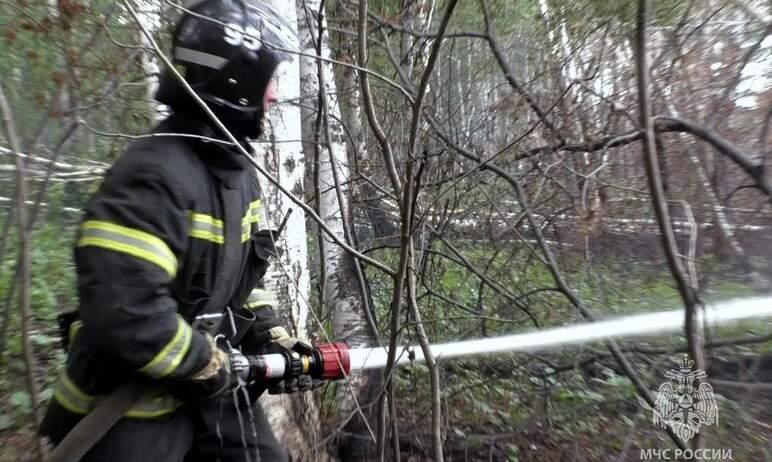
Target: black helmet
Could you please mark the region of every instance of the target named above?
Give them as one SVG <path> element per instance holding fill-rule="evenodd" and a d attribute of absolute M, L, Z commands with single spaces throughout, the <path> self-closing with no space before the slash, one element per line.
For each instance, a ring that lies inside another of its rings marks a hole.
<path fill-rule="evenodd" d="M 270 80 L 281 62 L 290 60 L 299 49 L 296 37 L 288 22 L 279 15 L 272 0 L 201 0 L 188 3 L 187 10 L 175 27 L 172 46 L 173 60 L 191 86 L 221 120 L 239 138 L 254 138 L 259 137 L 263 111 L 263 97 Z M 201 114 L 201 109 L 179 83 L 173 74 L 167 70 L 162 76 L 156 99 L 178 112 Z"/>

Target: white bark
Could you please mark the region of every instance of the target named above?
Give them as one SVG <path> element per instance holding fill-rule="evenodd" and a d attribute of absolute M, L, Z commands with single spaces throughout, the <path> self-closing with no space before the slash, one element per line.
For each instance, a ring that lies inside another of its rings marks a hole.
<path fill-rule="evenodd" d="M 147 51 L 141 54 L 141 61 L 143 70 L 147 76 L 147 84 L 146 93 L 148 102 L 152 102 L 154 122 L 159 122 L 166 116 L 168 112 L 165 105 L 153 102 L 159 85 L 160 68 L 155 53 Z M 142 0 L 139 3 L 139 15 L 146 26 L 151 33 L 155 34 L 161 23 L 161 2 Z M 140 33 L 140 39 L 143 45 L 149 49 L 151 45 L 145 35 Z"/>
<path fill-rule="evenodd" d="M 459 138 L 464 143 L 472 142 L 471 137 L 472 115 L 467 106 L 466 92 L 471 85 L 471 80 L 469 77 L 472 67 L 472 52 L 475 42 L 459 39 L 459 43 L 462 51 L 454 62 L 456 70 L 454 81 L 447 82 L 456 90 L 455 99 L 448 104 L 458 104 L 458 118 L 460 119 L 459 128 L 460 134 Z M 451 107 L 448 107 L 448 113 L 452 112 Z M 449 65 L 453 67 L 453 62 Z"/>
<path fill-rule="evenodd" d="M 298 100 L 299 95 L 299 64 L 296 58 L 292 63 L 283 65 L 284 72 L 279 80 L 278 97 L 280 102 L 269 113 L 264 124 L 265 132 L 261 142 L 255 143 L 256 157 L 268 171 L 277 177 L 282 185 L 302 197 L 305 166 L 302 145 L 300 138 L 301 116 L 299 107 L 285 102 Z M 309 309 L 310 283 L 304 213 L 298 209 L 290 217 L 278 244 L 282 251 L 281 257 L 272 264 L 265 279 L 266 286 L 274 291 L 279 301 L 279 314 L 289 330 L 299 337 L 306 337 Z M 260 401 L 278 439 L 289 449 L 292 460 L 324 460 L 313 452 L 319 427 L 312 423 L 316 416 L 311 394 L 306 393 L 298 395 L 263 396 Z M 266 216 L 265 227 L 276 228 L 290 208 L 294 208 L 291 201 L 263 179 L 261 183 Z M 292 25 L 297 22 L 294 2 L 284 2 L 285 10 L 280 12 Z"/>
<path fill-rule="evenodd" d="M 301 46 L 305 56 L 300 59 L 301 75 L 301 91 L 305 98 L 302 106 L 303 124 L 303 139 L 307 141 L 319 140 L 319 148 L 310 143 L 306 143 L 307 159 L 313 159 L 316 149 L 320 149 L 319 182 L 319 214 L 337 237 L 351 243 L 351 235 L 346 229 L 351 219 L 349 199 L 350 195 L 348 184 L 350 173 L 347 159 L 346 140 L 332 66 L 327 62 L 318 62 L 313 56 L 317 54 L 317 43 L 319 39 L 319 0 L 298 1 L 298 11 Z M 334 340 L 344 341 L 352 347 L 372 346 L 372 336 L 369 331 L 354 261 L 351 256 L 335 243 L 327 234 L 323 234 L 319 244 L 322 250 L 326 278 L 324 282 L 326 310 L 332 313 Z M 341 416 L 346 417 L 357 409 L 355 396 L 366 384 L 366 380 L 360 372 L 349 377 L 349 384 L 339 398 Z M 323 32 L 319 49 L 319 56 L 329 59 L 331 55 L 326 23 L 322 17 L 321 25 Z M 358 102 L 350 101 L 356 105 L 348 118 L 357 127 L 356 134 L 360 134 Z M 321 83 L 325 98 L 320 98 L 320 87 Z M 322 119 L 318 120 L 320 106 Z M 323 82 L 319 78 L 320 69 Z"/>
<path fill-rule="evenodd" d="M 271 267 L 266 277 L 266 285 L 273 289 L 287 310 L 286 319 L 294 333 L 301 336 L 306 334 L 309 309 L 310 280 L 308 266 L 308 254 L 305 231 L 305 217 L 301 210 L 294 210 L 288 221 L 278 245 L 282 248 L 282 256 Z M 301 197 L 304 189 L 305 160 L 300 139 L 301 116 L 299 107 L 288 104 L 279 104 L 270 111 L 265 122 L 265 133 L 261 142 L 255 143 L 256 158 L 270 172 L 275 175 L 283 186 Z M 263 190 L 263 198 L 267 220 L 266 227 L 277 228 L 287 212 L 294 207 L 292 202 L 275 188 L 271 187 L 264 179 L 261 183 Z M 299 68 L 297 60 L 283 68 L 287 71 L 281 77 L 279 87 L 279 101 L 296 101 L 299 96 Z"/>
<path fill-rule="evenodd" d="M 402 73 L 408 80 L 412 79 L 414 70 L 417 65 L 424 67 L 428 58 L 428 49 L 431 41 L 427 40 L 422 45 L 418 45 L 422 38 L 415 38 L 409 34 L 402 34 L 400 43 L 401 53 L 400 59 L 402 60 L 401 69 Z M 419 0 L 409 7 L 409 8 L 402 16 L 402 24 L 405 28 L 419 32 L 428 32 L 431 27 L 434 5 L 434 0 Z M 416 62 L 416 58 L 420 58 L 422 62 Z M 419 57 L 418 51 L 422 52 Z"/>
<path fill-rule="evenodd" d="M 321 63 L 328 109 L 327 124 L 330 132 L 331 144 L 327 145 L 325 124 L 323 120 L 318 135 L 321 150 L 319 211 L 321 216 L 332 231 L 341 239 L 345 239 L 344 223 L 342 211 L 348 208 L 348 187 L 345 183 L 340 186 L 341 204 L 336 189 L 335 174 L 340 181 L 345 182 L 348 178 L 348 168 L 346 156 L 345 134 L 340 121 L 341 117 L 335 88 L 333 71 L 330 63 Z M 313 141 L 316 135 L 319 100 L 319 81 L 317 60 L 309 56 L 304 56 L 300 58 L 301 76 L 301 92 L 304 97 L 302 108 L 303 130 L 303 139 L 309 142 Z M 317 15 L 320 0 L 307 0 L 298 4 L 299 29 L 302 49 L 305 55 L 316 55 L 315 44 L 318 38 Z M 335 285 L 336 275 L 341 267 L 340 261 L 346 255 L 328 236 L 324 236 L 322 246 L 324 250 L 325 265 L 331 284 Z M 322 40 L 321 54 L 322 58 L 331 58 L 326 32 Z M 312 155 L 306 155 L 307 159 L 313 158 L 314 147 L 311 143 L 306 143 L 306 150 Z M 328 290 L 334 295 L 335 289 L 328 286 Z"/>
<path fill-rule="evenodd" d="M 344 213 L 349 213 L 349 171 L 346 151 L 345 134 L 342 124 L 332 66 L 328 63 L 321 63 L 327 107 L 327 122 L 322 121 L 319 136 L 321 147 L 321 162 L 319 174 L 320 189 L 319 206 L 321 216 L 332 231 L 342 240 L 347 239 L 345 228 Z M 347 262 L 348 254 L 327 235 L 323 235 L 324 262 L 327 276 L 325 297 L 336 318 L 345 312 L 357 312 L 361 316 L 361 302 L 352 266 Z M 303 140 L 314 140 L 318 114 L 316 109 L 319 104 L 319 69 L 317 60 L 310 57 L 302 57 L 300 61 L 302 94 L 307 97 L 303 105 Z M 320 0 L 305 0 L 305 11 L 299 6 L 299 19 L 301 43 L 306 55 L 316 55 L 314 43 L 318 38 L 317 14 Z M 322 58 L 330 58 L 330 52 L 326 30 L 322 37 L 321 54 Z M 313 152 L 314 146 L 306 143 L 308 151 Z M 330 144 L 326 143 L 329 129 Z"/>
<path fill-rule="evenodd" d="M 313 159 L 318 154 L 320 161 L 318 168 L 319 214 L 333 233 L 340 239 L 352 244 L 349 179 L 350 175 L 346 145 L 347 136 L 342 123 L 342 118 L 332 65 L 312 57 L 317 54 L 326 60 L 331 57 L 326 21 L 320 14 L 320 0 L 298 0 L 298 12 L 301 47 L 305 55 L 300 59 L 303 125 L 303 139 L 307 141 L 318 140 L 319 146 L 306 142 L 307 159 Z M 322 234 L 319 244 L 322 252 L 325 278 L 323 282 L 325 310 L 332 313 L 333 340 L 344 341 L 351 347 L 372 346 L 374 342 L 368 325 L 359 282 L 359 275 L 355 260 L 326 234 Z M 350 374 L 346 386 L 342 386 L 337 397 L 340 417 L 347 418 L 358 411 L 358 397 L 366 393 L 367 377 L 361 373 Z M 364 142 L 358 139 L 361 134 L 359 101 L 349 96 L 350 111 L 347 118 L 359 152 L 364 151 Z M 355 424 L 353 428 L 347 427 L 346 431 L 359 434 L 358 437 L 367 437 L 367 432 Z M 344 453 L 355 450 L 343 437 L 342 444 Z M 349 86 L 356 90 L 354 74 L 350 73 Z"/>
<path fill-rule="evenodd" d="M 360 104 L 360 92 L 356 73 L 352 68 L 347 68 L 342 71 L 342 92 L 343 96 L 342 107 L 342 119 L 349 131 L 351 137 L 354 143 L 349 157 L 353 159 L 356 155 L 363 159 L 367 157 L 367 146 L 365 140 L 363 129 L 363 115 Z"/>

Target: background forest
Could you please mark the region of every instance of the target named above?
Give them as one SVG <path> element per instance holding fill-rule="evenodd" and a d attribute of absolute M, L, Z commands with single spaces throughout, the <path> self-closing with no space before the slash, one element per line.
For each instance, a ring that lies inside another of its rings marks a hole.
<path fill-rule="evenodd" d="M 268 275 L 289 326 L 316 341 L 343 340 L 355 347 L 437 343 L 548 328 L 638 312 L 684 308 L 686 326 L 679 335 L 569 347 L 550 352 L 474 357 L 357 374 L 304 396 L 262 397 L 278 434 L 297 460 L 424 460 L 613 461 L 640 460 L 640 448 L 674 448 L 681 443 L 651 423 L 652 395 L 685 352 L 707 373 L 721 407 L 720 425 L 705 427 L 693 445 L 733 449 L 733 461 L 772 461 L 772 322 L 761 319 L 715 330 L 696 323 L 695 313 L 717 301 L 768 293 L 772 285 L 772 179 L 764 167 L 772 154 L 772 3 L 764 0 L 281 0 L 277 2 L 297 27 L 302 51 L 280 78 L 280 103 L 272 111 L 266 135 L 255 144 L 258 160 L 271 177 L 260 176 L 271 220 L 277 223 L 293 208 L 281 258 Z M 38 458 L 34 427 L 51 395 L 65 356 L 60 347 L 55 315 L 78 306 L 71 252 L 82 207 L 120 152 L 164 115 L 152 98 L 162 64 L 146 31 L 168 52 L 169 32 L 182 7 L 177 0 L 0 0 L 0 207 L 0 461 Z"/>

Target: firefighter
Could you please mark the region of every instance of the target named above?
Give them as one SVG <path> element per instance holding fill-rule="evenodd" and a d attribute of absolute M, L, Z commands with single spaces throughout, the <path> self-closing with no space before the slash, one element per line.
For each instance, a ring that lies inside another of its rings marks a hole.
<path fill-rule="evenodd" d="M 162 76 L 156 98 L 173 112 L 153 132 L 160 134 L 133 142 L 108 172 L 100 188 L 87 204 L 74 251 L 80 303 L 74 319 L 68 325 L 69 357 L 40 430 L 55 445 L 114 389 L 131 382 L 153 383 L 154 391 L 141 398 L 82 459 L 89 461 L 198 461 L 287 460 L 286 452 L 277 442 L 256 399 L 268 387 L 287 392 L 309 389 L 310 381 L 252 384 L 248 398 L 234 399 L 243 390 L 230 367 L 230 357 L 210 333 L 194 328 L 197 320 L 229 310 L 256 319 L 239 346 L 246 354 L 287 349 L 307 354 L 311 346 L 287 334 L 274 317 L 271 298 L 265 291 L 253 290 L 266 271 L 269 258 L 274 255 L 276 234 L 261 228 L 265 223 L 256 173 L 169 71 Z M 202 99 L 246 149 L 261 134 L 261 121 L 276 97 L 276 71 L 281 63 L 289 60 L 298 43 L 292 29 L 269 0 L 205 0 L 189 3 L 174 31 L 172 52 L 174 63 Z M 254 429 L 248 412 L 252 405 Z"/>

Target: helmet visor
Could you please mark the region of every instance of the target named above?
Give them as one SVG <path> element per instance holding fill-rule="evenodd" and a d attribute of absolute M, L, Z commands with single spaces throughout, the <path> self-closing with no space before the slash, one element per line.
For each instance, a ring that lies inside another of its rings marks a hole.
<path fill-rule="evenodd" d="M 252 1 L 246 0 L 245 3 L 249 11 L 250 18 L 253 22 L 255 17 L 259 19 L 261 39 L 263 46 L 267 47 L 279 56 L 281 60 L 292 60 L 296 54 L 300 52 L 299 42 L 294 29 L 286 18 L 287 14 L 282 14 L 282 10 L 276 0 L 268 0 Z"/>
<path fill-rule="evenodd" d="M 300 51 L 299 41 L 296 32 L 296 27 L 287 20 L 286 6 L 282 7 L 286 0 L 255 0 L 183 0 L 178 6 L 199 19 L 208 20 L 225 27 L 225 34 L 231 37 L 230 44 L 236 46 L 246 42 L 249 48 L 255 51 L 263 47 L 278 57 L 282 61 L 291 61 Z M 246 12 L 246 21 L 242 12 Z"/>

